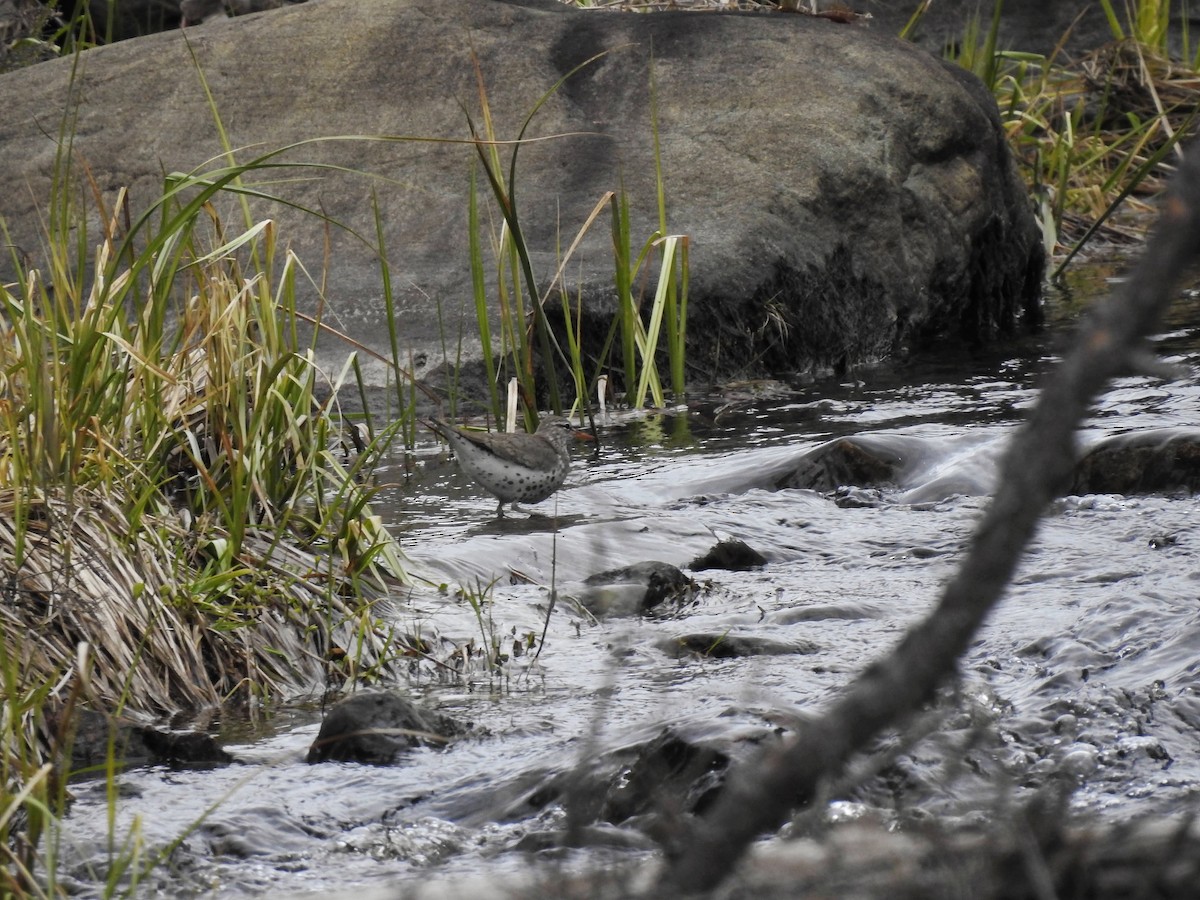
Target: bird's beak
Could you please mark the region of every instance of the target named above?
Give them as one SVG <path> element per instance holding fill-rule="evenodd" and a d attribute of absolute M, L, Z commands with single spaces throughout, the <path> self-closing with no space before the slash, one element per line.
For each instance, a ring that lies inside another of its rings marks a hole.
<path fill-rule="evenodd" d="M 573 430 L 572 433 L 575 439 L 579 441 L 594 441 L 595 437 L 591 434 L 587 432 L 579 430 Z"/>

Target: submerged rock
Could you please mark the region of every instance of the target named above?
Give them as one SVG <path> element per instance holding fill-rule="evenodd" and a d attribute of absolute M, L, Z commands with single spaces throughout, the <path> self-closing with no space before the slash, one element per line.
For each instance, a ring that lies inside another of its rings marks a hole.
<path fill-rule="evenodd" d="M 148 725 L 123 716 L 117 716 L 86 709 L 78 712 L 64 732 L 60 719 L 52 722 L 53 730 L 70 740 L 71 768 L 73 772 L 96 771 L 106 766 L 111 755 L 119 769 L 135 766 L 156 765 L 171 765 L 185 767 L 202 767 L 232 763 L 233 759 L 211 736 L 201 731 Z"/>
<path fill-rule="evenodd" d="M 665 602 L 672 601 L 677 604 L 689 598 L 696 588 L 695 583 L 677 567 L 661 561 L 648 561 L 594 574 L 585 579 L 584 588 L 574 594 L 575 599 L 596 617 L 639 615 L 651 611 Z"/>
<path fill-rule="evenodd" d="M 423 709 L 394 692 L 372 692 L 351 695 L 335 704 L 326 715 L 319 732 L 307 754 L 307 762 L 346 761 L 382 765 L 391 764 L 402 751 L 421 746 L 440 747 L 469 730 L 467 725 L 433 711 Z"/>
<path fill-rule="evenodd" d="M 806 641 L 782 641 L 751 635 L 740 635 L 724 633 L 693 633 L 659 641 L 657 645 L 665 652 L 676 657 L 688 655 L 722 659 L 745 657 L 816 653 L 819 649 L 816 644 Z"/>
<path fill-rule="evenodd" d="M 715 797 L 723 783 L 725 773 L 731 760 L 729 753 L 710 742 L 692 740 L 669 728 L 638 749 L 636 757 L 619 779 L 610 785 L 601 805 L 599 819 L 612 824 L 621 824 L 635 816 L 662 811 L 667 815 L 703 812 Z"/>
<path fill-rule="evenodd" d="M 501 787 L 498 791 L 501 807 L 491 812 L 500 819 L 521 818 L 557 802 L 568 809 L 577 834 L 551 833 L 540 838 L 538 850 L 550 839 L 561 838 L 562 846 L 582 843 L 580 830 L 594 825 L 626 827 L 661 839 L 674 827 L 679 816 L 699 813 L 706 809 L 719 792 L 731 760 L 773 732 L 763 728 L 711 725 L 700 735 L 692 726 L 664 726 L 622 746 L 598 753 L 574 769 L 550 773 L 523 784 Z"/>
<path fill-rule="evenodd" d="M 761 567 L 767 564 L 767 558 L 740 539 L 725 539 L 716 544 L 707 552 L 689 563 L 688 568 L 697 571 L 720 569 L 731 571 L 744 571 Z"/>
<path fill-rule="evenodd" d="M 834 440 L 816 447 L 798 459 L 793 469 L 777 481 L 776 488 L 805 489 L 826 493 L 834 492 L 843 487 L 866 488 L 895 484 L 906 460 L 890 446 L 878 443 L 869 437 L 848 437 Z"/>
<path fill-rule="evenodd" d="M 1175 429 L 1156 429 L 1114 436 L 1103 440 L 1088 450 L 1077 464 L 1073 481 L 1067 493 L 1076 495 L 1104 493 L 1127 495 L 1184 491 L 1194 493 L 1200 490 L 1200 432 Z"/>

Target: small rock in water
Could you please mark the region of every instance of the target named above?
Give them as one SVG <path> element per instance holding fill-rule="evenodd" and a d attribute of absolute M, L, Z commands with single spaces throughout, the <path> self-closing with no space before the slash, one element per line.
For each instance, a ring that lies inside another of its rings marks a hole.
<path fill-rule="evenodd" d="M 584 582 L 586 588 L 575 597 L 590 612 L 598 617 L 639 615 L 647 612 L 669 600 L 680 602 L 687 599 L 695 590 L 696 584 L 677 567 L 661 561 L 648 561 L 590 575 Z"/>
<path fill-rule="evenodd" d="M 698 811 L 710 804 L 722 786 L 731 757 L 719 741 L 706 741 L 690 739 L 667 728 L 651 741 L 637 748 L 637 754 L 621 777 L 611 784 L 603 799 L 599 818 L 612 824 L 619 824 L 639 815 L 666 808 L 689 812 Z M 651 832 L 662 823 L 648 822 Z"/>
<path fill-rule="evenodd" d="M 71 744 L 71 768 L 77 771 L 105 766 L 110 753 L 114 756 L 119 768 L 134 766 L 164 764 L 189 767 L 199 767 L 228 764 L 234 760 L 210 735 L 198 730 L 182 730 L 146 725 L 125 717 L 85 709 L 76 711 L 75 721 L 69 726 L 73 733 Z M 62 725 L 53 717 L 52 723 L 57 731 Z"/>
<path fill-rule="evenodd" d="M 817 645 L 807 641 L 786 642 L 752 635 L 738 635 L 714 633 L 693 633 L 663 640 L 657 643 L 663 651 L 676 657 L 692 654 L 708 658 L 725 659 L 759 656 L 772 656 L 792 654 L 810 654 L 819 651 Z"/>
<path fill-rule="evenodd" d="M 869 437 L 837 438 L 804 454 L 798 461 L 794 469 L 777 482 L 776 487 L 782 489 L 807 489 L 825 493 L 833 492 L 844 486 L 868 487 L 894 484 L 905 460 L 890 447 L 879 445 Z"/>
<path fill-rule="evenodd" d="M 468 726 L 435 712 L 421 708 L 396 693 L 388 692 L 354 694 L 344 699 L 331 708 L 325 717 L 317 737 L 308 751 L 307 762 L 350 761 L 381 765 L 393 763 L 400 752 L 420 746 L 442 747 L 453 738 L 465 733 Z"/>
<path fill-rule="evenodd" d="M 1090 448 L 1076 466 L 1074 480 L 1067 494 L 1167 494 L 1178 491 L 1194 493 L 1200 490 L 1200 432 L 1188 429 L 1156 429 L 1110 437 Z"/>
<path fill-rule="evenodd" d="M 711 569 L 722 569 L 732 571 L 743 571 L 764 566 L 768 562 L 767 558 L 739 539 L 727 539 L 718 543 L 705 554 L 693 560 L 688 567 L 696 571 Z"/>

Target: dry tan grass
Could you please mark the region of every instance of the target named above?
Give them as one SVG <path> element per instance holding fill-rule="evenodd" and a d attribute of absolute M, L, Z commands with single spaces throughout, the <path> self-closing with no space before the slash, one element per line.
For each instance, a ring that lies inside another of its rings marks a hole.
<path fill-rule="evenodd" d="M 61 497 L 37 500 L 30 509 L 22 564 L 14 568 L 17 535 L 12 527 L 13 491 L 0 492 L 0 569 L 3 579 L 0 625 L 6 653 L 28 685 L 54 683 L 58 694 L 80 676 L 78 645 L 88 645 L 90 700 L 101 709 L 125 706 L 149 712 L 166 712 L 255 695 L 283 696 L 320 688 L 329 672 L 325 654 L 335 645 L 354 646 L 360 634 L 366 637 L 365 665 L 387 657 L 389 640 L 330 589 L 335 580 L 329 561 L 263 533 L 251 533 L 236 561 L 237 572 L 228 584 L 226 601 L 241 593 L 243 604 L 212 610 L 199 585 L 205 560 L 204 539 L 177 519 L 162 519 L 132 532 L 119 500 L 91 491 L 76 491 L 70 503 Z M 191 547 L 189 557 L 180 558 L 179 547 Z"/>
<path fill-rule="evenodd" d="M 163 276 L 180 290 L 160 291 L 139 266 L 159 265 L 174 233 L 189 241 L 192 220 L 183 217 L 130 266 L 110 230 L 96 253 L 97 276 L 82 301 L 72 297 L 73 280 L 59 271 L 48 289 L 37 271 L 22 272 L 18 285 L 0 285 L 0 677 L 7 678 L 5 750 L 37 762 L 44 736 L 38 707 L 54 708 L 79 697 L 97 709 L 157 714 L 254 698 L 283 698 L 342 684 L 348 673 L 377 674 L 393 660 L 392 638 L 375 607 L 407 580 L 405 559 L 369 509 L 360 476 L 346 467 L 335 448 L 339 417 L 316 402 L 312 393 L 322 378 L 309 348 L 290 345 L 291 300 L 272 287 L 267 269 L 246 277 L 233 255 L 186 252 Z M 272 227 L 250 229 L 272 251 Z M 330 663 L 339 647 L 353 648 L 348 661 Z"/>

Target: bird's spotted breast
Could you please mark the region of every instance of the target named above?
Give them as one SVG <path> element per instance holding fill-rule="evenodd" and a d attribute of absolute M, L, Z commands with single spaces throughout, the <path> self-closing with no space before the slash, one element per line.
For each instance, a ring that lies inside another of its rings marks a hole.
<path fill-rule="evenodd" d="M 440 420 L 430 421 L 430 427 L 445 437 L 465 471 L 499 500 L 498 513 L 502 514 L 503 503 L 516 501 L 539 502 L 551 496 L 563 483 L 570 466 L 569 446 L 574 433 L 567 421 L 548 417 L 536 434 L 483 433 L 466 432 Z"/>

